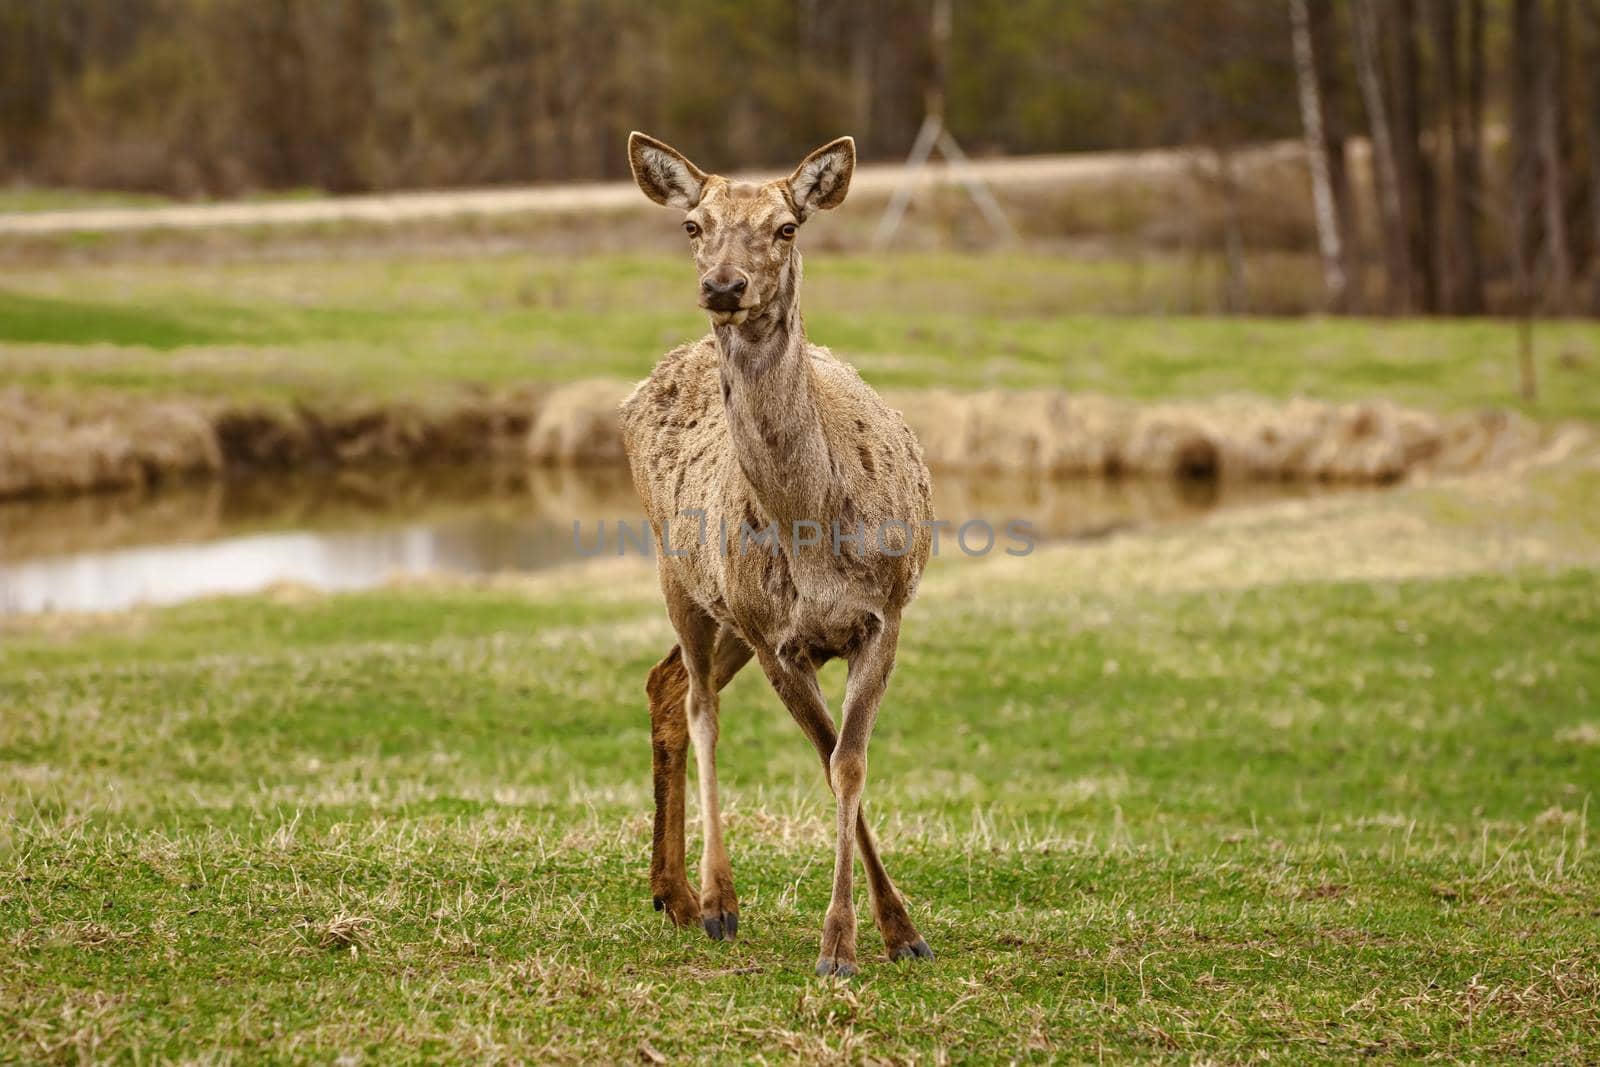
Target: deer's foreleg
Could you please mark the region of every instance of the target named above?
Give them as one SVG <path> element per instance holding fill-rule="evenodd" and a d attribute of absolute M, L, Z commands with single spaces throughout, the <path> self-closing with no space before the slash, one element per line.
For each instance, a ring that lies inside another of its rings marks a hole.
<path fill-rule="evenodd" d="M 669 598 L 669 613 L 680 638 L 680 646 L 652 671 L 647 688 L 651 698 L 654 784 L 656 807 L 652 889 L 655 904 L 681 926 L 699 922 L 713 939 L 733 939 L 737 933 L 738 915 L 730 865 L 723 842 L 715 772 L 715 753 L 719 711 L 717 694 L 750 658 L 750 648 L 732 631 L 719 625 L 686 600 Z M 690 741 L 695 747 L 704 836 L 700 893 L 696 896 L 685 879 L 684 807 L 686 754 Z"/>

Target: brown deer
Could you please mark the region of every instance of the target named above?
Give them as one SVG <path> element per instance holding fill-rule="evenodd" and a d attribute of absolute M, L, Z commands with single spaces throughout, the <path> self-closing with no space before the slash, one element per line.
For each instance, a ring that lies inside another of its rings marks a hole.
<path fill-rule="evenodd" d="M 628 151 L 634 179 L 651 201 L 680 210 L 699 278 L 699 305 L 711 315 L 712 333 L 670 352 L 622 404 L 623 435 L 633 478 L 654 531 L 660 584 L 679 644 L 651 671 L 646 685 L 652 720 L 655 819 L 651 880 L 655 906 L 681 925 L 699 922 L 713 940 L 736 937 L 739 907 L 722 837 L 715 768 L 720 690 L 753 656 L 821 759 L 837 805 L 837 850 L 817 974 L 848 976 L 856 972 L 856 920 L 852 893 L 853 853 L 860 848 L 875 918 L 891 960 L 933 958 L 880 860 L 862 809 L 869 740 L 893 665 L 903 609 L 912 598 L 930 551 L 930 480 L 914 433 L 849 366 L 806 339 L 799 306 L 802 263 L 795 236 L 812 214 L 843 202 L 854 170 L 854 141 L 843 137 L 812 152 L 788 178 L 756 184 L 706 174 L 669 145 L 633 132 Z M 697 764 L 704 842 L 699 895 L 690 890 L 685 874 L 684 805 L 687 747 L 692 740 Z M 817 667 L 836 656 L 849 663 L 842 719 L 837 735 L 818 684 Z"/>

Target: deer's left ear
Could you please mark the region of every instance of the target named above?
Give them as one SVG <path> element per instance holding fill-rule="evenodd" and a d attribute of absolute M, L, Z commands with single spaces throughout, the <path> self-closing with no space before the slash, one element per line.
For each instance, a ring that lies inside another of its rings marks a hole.
<path fill-rule="evenodd" d="M 790 196 L 802 219 L 816 211 L 834 208 L 843 202 L 848 191 L 855 163 L 855 148 L 853 138 L 846 135 L 819 148 L 805 158 L 788 179 Z"/>

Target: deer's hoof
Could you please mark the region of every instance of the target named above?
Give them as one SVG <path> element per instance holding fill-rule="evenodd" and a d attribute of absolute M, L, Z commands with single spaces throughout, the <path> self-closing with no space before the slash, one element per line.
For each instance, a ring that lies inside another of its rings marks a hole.
<path fill-rule="evenodd" d="M 890 959 L 896 962 L 908 960 L 934 960 L 934 954 L 924 939 L 918 938 L 914 943 L 907 945 L 902 945 L 892 950 L 890 954 Z"/>
<path fill-rule="evenodd" d="M 689 925 L 699 920 L 699 906 L 693 895 L 685 888 L 677 891 L 669 890 L 652 894 L 652 905 L 656 911 L 665 913 L 672 922 L 681 926 Z"/>
<path fill-rule="evenodd" d="M 738 912 L 726 912 L 713 915 L 702 916 L 702 924 L 708 936 L 713 940 L 721 940 L 732 941 L 736 939 L 738 927 Z"/>
<path fill-rule="evenodd" d="M 853 962 L 825 957 L 821 957 L 816 965 L 815 972 L 819 977 L 832 977 L 849 978 L 857 974 L 857 967 Z"/>

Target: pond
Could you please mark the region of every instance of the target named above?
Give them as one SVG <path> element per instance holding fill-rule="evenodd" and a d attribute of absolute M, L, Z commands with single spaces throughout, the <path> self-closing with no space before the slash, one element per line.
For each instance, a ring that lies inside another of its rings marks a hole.
<path fill-rule="evenodd" d="M 369 588 L 406 574 L 482 575 L 538 571 L 578 564 L 594 551 L 599 523 L 605 522 L 607 552 L 615 555 L 616 523 L 642 524 L 642 513 L 624 468 L 564 470 L 476 467 L 239 477 L 139 493 L 0 503 L 0 614 L 114 610 L 226 593 L 246 593 L 289 582 L 329 591 Z M 957 524 L 979 518 L 1001 532 L 1010 520 L 1026 520 L 1040 542 L 1100 537 L 1129 528 L 1192 520 L 1211 511 L 1313 491 L 1289 486 L 1233 486 L 1165 481 L 1062 481 L 935 475 L 936 514 Z M 962 552 L 943 550 L 937 563 L 968 560 Z"/>

